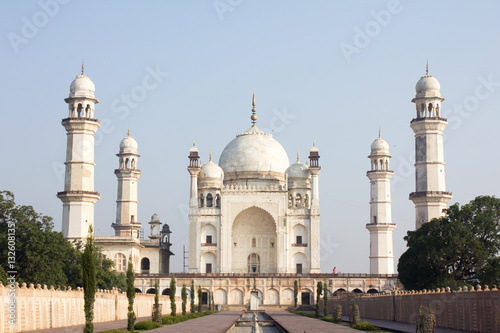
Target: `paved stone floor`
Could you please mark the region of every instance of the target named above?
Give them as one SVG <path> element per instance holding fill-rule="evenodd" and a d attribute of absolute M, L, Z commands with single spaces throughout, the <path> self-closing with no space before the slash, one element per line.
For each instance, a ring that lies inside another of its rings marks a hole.
<path fill-rule="evenodd" d="M 122 320 L 98 323 L 94 323 L 94 332 L 97 333 L 112 329 L 123 329 L 127 327 L 127 320 L 126 319 Z M 77 326 L 73 326 L 61 328 L 57 328 L 45 329 L 33 331 L 26 331 L 22 333 L 31 333 L 35 332 L 40 333 L 81 333 L 83 330 L 83 325 L 79 325 Z M 145 317 L 139 318 L 135 321 L 141 321 L 151 319 L 151 317 Z"/>
<path fill-rule="evenodd" d="M 218 313 L 211 315 L 198 318 L 175 324 L 162 327 L 148 332 L 161 333 L 193 333 L 197 332 L 210 333 L 225 333 L 241 315 L 243 311 L 223 311 Z"/>
<path fill-rule="evenodd" d="M 316 319 L 294 314 L 284 311 L 280 311 L 278 312 L 265 312 L 270 316 L 285 329 L 290 333 L 313 333 L 318 332 L 346 333 L 355 332 L 359 333 L 361 331 L 344 326 Z"/>

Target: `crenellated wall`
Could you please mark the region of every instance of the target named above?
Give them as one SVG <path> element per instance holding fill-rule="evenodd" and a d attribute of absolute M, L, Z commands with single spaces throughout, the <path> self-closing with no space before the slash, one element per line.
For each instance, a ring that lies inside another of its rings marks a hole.
<path fill-rule="evenodd" d="M 447 288 L 425 291 L 400 291 L 384 294 L 354 294 L 350 293 L 331 298 L 328 302 L 330 313 L 334 304 L 341 304 L 344 316 L 348 314 L 348 304 L 354 300 L 359 307 L 361 317 L 365 318 L 394 321 L 415 324 L 417 320 L 420 306 L 422 305 L 431 309 L 435 315 L 437 327 L 476 332 L 489 333 L 500 332 L 500 292 L 497 288 L 490 289 L 486 286 L 482 289 L 479 285 L 475 290 L 466 288 L 454 292 Z M 321 300 L 320 309 L 323 306 Z"/>
<path fill-rule="evenodd" d="M 9 333 L 70 326 L 81 325 L 85 323 L 83 289 L 71 290 L 71 287 L 66 290 L 55 289 L 54 287 L 27 285 L 23 283 L 20 287 L 16 282 L 16 301 L 17 307 L 15 312 L 16 318 L 15 326 L 9 323 L 9 304 L 10 298 L 8 294 L 9 286 L 4 286 L 0 281 L 0 333 Z M 99 290 L 96 294 L 94 309 L 94 323 L 125 319 L 127 318 L 128 301 L 126 293 L 114 290 Z M 151 316 L 154 299 L 154 294 L 136 294 L 134 302 L 134 311 L 138 318 Z M 170 314 L 170 297 L 159 295 L 159 301 L 162 306 L 162 314 Z M 180 312 L 182 300 L 176 296 L 177 311 Z M 189 299 L 187 307 L 189 312 Z"/>

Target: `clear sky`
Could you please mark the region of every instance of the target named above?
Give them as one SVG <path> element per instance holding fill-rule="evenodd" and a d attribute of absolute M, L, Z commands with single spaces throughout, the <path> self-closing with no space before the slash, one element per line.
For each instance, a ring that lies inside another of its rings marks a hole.
<path fill-rule="evenodd" d="M 414 190 L 414 138 L 409 123 L 415 115 L 414 88 L 429 58 L 430 73 L 440 81 L 443 98 L 442 113 L 450 121 L 445 133 L 446 182 L 455 202 L 466 203 L 479 194 L 499 195 L 500 51 L 500 3 L 496 1 L 262 1 L 234 0 L 198 1 L 94 1 L 42 0 L 38 1 L 2 1 L 0 15 L 1 82 L 1 111 L 0 132 L 2 155 L 0 188 L 15 192 L 17 203 L 33 205 L 37 211 L 53 217 L 56 230 L 61 230 L 62 204 L 55 194 L 63 189 L 66 133 L 60 123 L 67 115 L 66 99 L 71 81 L 80 73 L 81 61 L 85 59 L 85 74 L 94 81 L 99 102 L 95 114 L 103 126 L 96 135 L 95 162 L 95 189 L 102 195 L 95 207 L 96 235 L 113 235 L 111 224 L 115 219 L 117 182 L 113 170 L 118 167 L 118 147 L 128 128 L 139 145 L 141 177 L 139 181 L 139 220 L 145 226 L 155 212 L 171 226 L 173 246 L 172 271 L 182 271 L 182 245 L 188 245 L 187 205 L 189 192 L 188 151 L 195 139 L 205 163 L 211 149 L 216 163 L 223 149 L 236 135 L 250 127 L 252 91 L 256 92 L 258 126 L 268 131 L 283 145 L 293 163 L 298 148 L 303 164 L 314 139 L 320 151 L 321 253 L 321 271 L 330 272 L 335 265 L 340 272 L 369 272 L 369 234 L 364 225 L 369 222 L 369 184 L 368 177 L 370 145 L 382 128 L 382 137 L 389 142 L 392 156 L 391 167 L 395 172 L 392 183 L 395 261 L 405 250 L 404 234 L 414 228 L 414 207 L 407 195 Z M 146 77 L 155 72 L 156 81 Z"/>

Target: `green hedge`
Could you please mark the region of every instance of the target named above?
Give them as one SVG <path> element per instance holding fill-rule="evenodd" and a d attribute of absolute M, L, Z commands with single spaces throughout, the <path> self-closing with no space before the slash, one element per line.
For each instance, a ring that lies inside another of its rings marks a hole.
<path fill-rule="evenodd" d="M 134 327 L 134 329 L 139 330 L 151 330 L 156 328 L 163 327 L 160 324 L 151 320 L 147 320 L 145 321 L 137 322 Z"/>
<path fill-rule="evenodd" d="M 352 328 L 365 331 L 372 331 L 379 330 L 379 328 L 365 321 L 361 322 L 359 322 L 351 326 Z"/>

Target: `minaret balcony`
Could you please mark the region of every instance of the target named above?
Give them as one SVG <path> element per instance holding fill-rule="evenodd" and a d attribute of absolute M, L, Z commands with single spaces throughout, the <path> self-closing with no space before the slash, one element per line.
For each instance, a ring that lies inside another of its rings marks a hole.
<path fill-rule="evenodd" d="M 94 118 L 84 117 L 70 117 L 68 118 L 64 118 L 62 121 L 62 123 L 67 122 L 88 121 L 99 123 L 99 120 Z"/>
<path fill-rule="evenodd" d="M 412 119 L 410 123 L 411 123 L 422 121 L 443 121 L 447 122 L 447 118 L 439 117 L 424 117 L 420 118 L 416 118 Z"/>
<path fill-rule="evenodd" d="M 390 170 L 384 170 L 378 169 L 380 170 L 371 170 L 366 172 L 369 173 L 389 173 L 394 174 L 394 171 Z"/>
<path fill-rule="evenodd" d="M 409 197 L 411 200 L 411 198 L 430 197 L 450 197 L 451 199 L 452 193 L 453 192 L 441 191 L 421 191 L 417 192 L 414 192 L 410 193 Z"/>

